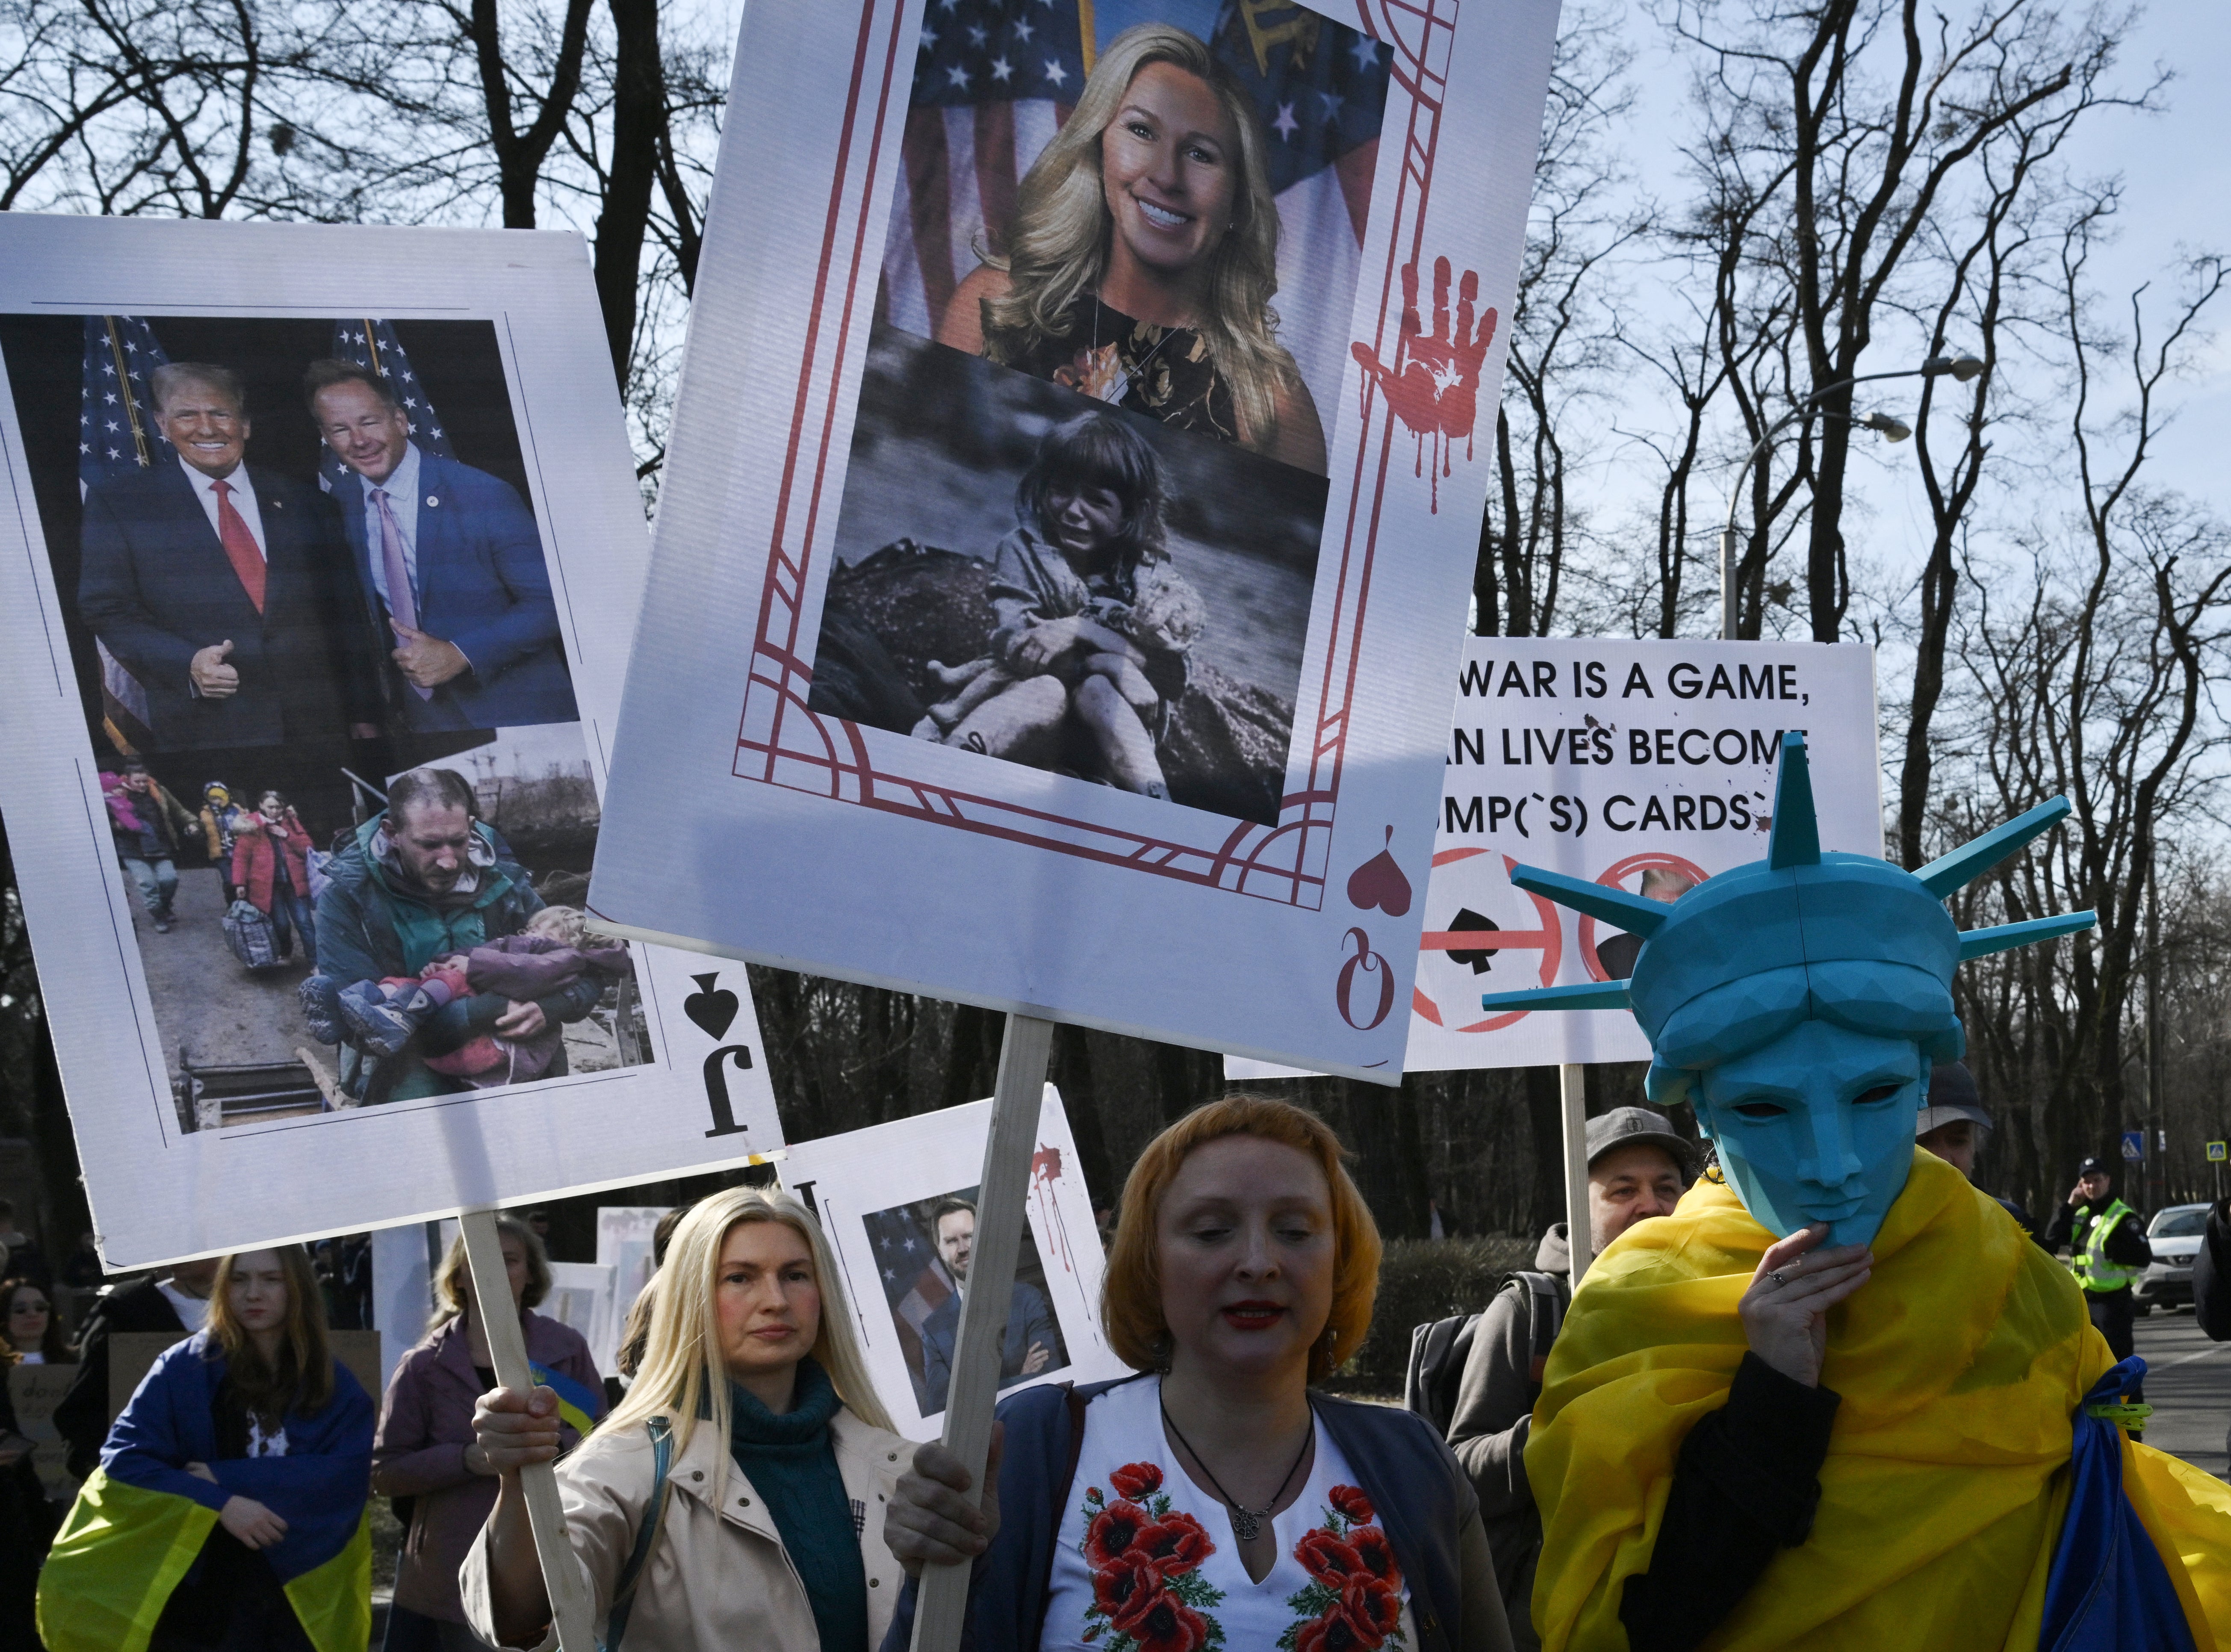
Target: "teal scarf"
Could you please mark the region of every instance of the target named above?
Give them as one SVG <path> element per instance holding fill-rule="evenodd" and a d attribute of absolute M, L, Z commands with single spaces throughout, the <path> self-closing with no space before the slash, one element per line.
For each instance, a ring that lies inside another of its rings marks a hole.
<path fill-rule="evenodd" d="M 829 1377 L 810 1356 L 797 1366 L 792 1410 L 778 1416 L 741 1386 L 732 1384 L 732 1455 L 765 1502 L 793 1565 L 805 1585 L 818 1631 L 821 1652 L 868 1652 L 866 1583 L 853 1510 L 835 1457 L 830 1423 L 841 1404 Z"/>

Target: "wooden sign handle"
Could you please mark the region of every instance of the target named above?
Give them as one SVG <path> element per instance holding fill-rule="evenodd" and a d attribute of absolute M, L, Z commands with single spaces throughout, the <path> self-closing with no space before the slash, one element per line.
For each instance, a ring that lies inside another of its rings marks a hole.
<path fill-rule="evenodd" d="M 1006 1019 L 978 1196 L 973 1254 L 960 1314 L 948 1389 L 942 1444 L 961 1460 L 981 1493 L 1017 1259 L 1025 1223 L 1030 1161 L 1035 1148 L 1053 1028 L 1049 1021 L 1010 1013 Z M 965 1563 L 923 1568 L 917 1598 L 912 1652 L 956 1652 L 963 1633 L 972 1566 Z"/>
<path fill-rule="evenodd" d="M 592 1600 L 585 1573 L 570 1545 L 553 1463 L 528 1464 L 520 1471 L 534 1539 L 562 1652 L 597 1652 Z M 473 1294 L 473 1311 L 487 1340 L 500 1385 L 523 1391 L 534 1386 L 519 1316 L 513 1303 L 495 1211 L 483 1210 L 463 1212 L 460 1220 Z"/>

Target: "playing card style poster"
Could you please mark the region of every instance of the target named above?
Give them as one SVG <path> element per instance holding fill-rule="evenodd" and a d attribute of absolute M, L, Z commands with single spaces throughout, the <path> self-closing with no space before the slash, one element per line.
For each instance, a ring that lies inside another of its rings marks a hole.
<path fill-rule="evenodd" d="M 870 1372 L 900 1432 L 920 1441 L 937 1438 L 943 1425 L 948 1383 L 973 1252 L 976 1201 L 993 1104 L 988 1100 L 792 1146 L 779 1166 L 783 1184 L 813 1207 L 837 1260 Z M 1093 1382 L 1128 1373 L 1106 1342 L 1098 1318 L 1103 1255 L 1061 1100 L 1051 1084 L 1044 1087 L 1002 1352 L 1001 1394 L 1041 1381 Z"/>
<path fill-rule="evenodd" d="M 648 545 L 585 247 L 572 236 L 0 216 L 0 595 L 7 825 L 104 1259 L 114 1268 L 741 1162 L 781 1145 L 740 971 L 586 933 L 584 898 L 605 801 L 611 728 Z"/>
<path fill-rule="evenodd" d="M 1509 873 L 1524 864 L 1670 902 L 1710 876 L 1764 856 L 1782 732 L 1806 733 L 1823 849 L 1875 856 L 1883 853 L 1881 798 L 1872 649 L 1863 645 L 1472 637 L 1458 674 L 1417 975 L 1410 1002 L 1406 1071 L 1648 1060 L 1649 1044 L 1628 1010 L 1484 1011 L 1484 993 L 1626 978 L 1640 939 L 1513 886 Z M 1294 1069 L 1227 1058 L 1227 1078 L 1292 1076 Z"/>
<path fill-rule="evenodd" d="M 1057 1019 L 1389 1080 L 1399 1071 L 1445 717 L 1491 461 L 1477 428 L 1492 416 L 1556 14 L 1552 0 L 1451 0 L 1325 11 L 1277 0 L 761 0 L 746 11 L 592 905 L 622 933 Z"/>

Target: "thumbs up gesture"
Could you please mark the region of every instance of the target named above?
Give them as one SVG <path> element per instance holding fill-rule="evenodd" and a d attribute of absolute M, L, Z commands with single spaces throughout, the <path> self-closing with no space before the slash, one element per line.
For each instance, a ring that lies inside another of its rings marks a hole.
<path fill-rule="evenodd" d="M 219 699 L 236 694 L 239 686 L 239 675 L 236 668 L 225 661 L 236 645 L 229 639 L 218 644 L 204 648 L 194 654 L 190 662 L 190 676 L 194 687 L 203 698 Z"/>

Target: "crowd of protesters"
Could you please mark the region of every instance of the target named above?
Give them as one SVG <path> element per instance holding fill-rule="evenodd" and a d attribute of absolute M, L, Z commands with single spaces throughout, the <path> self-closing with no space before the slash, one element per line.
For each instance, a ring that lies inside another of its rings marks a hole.
<path fill-rule="evenodd" d="M 1155 1138 L 1132 1168 L 1109 1229 L 1102 1326 L 1130 1378 L 1025 1386 L 1000 1404 L 983 1499 L 950 1452 L 901 1438 L 865 1371 L 841 1275 L 813 1214 L 783 1191 L 738 1186 L 666 1214 L 609 1378 L 578 1333 L 535 1311 L 552 1287 L 540 1220 L 499 1219 L 499 1240 L 534 1385 L 501 1384 L 458 1240 L 434 1274 L 432 1319 L 374 1403 L 333 1353 L 328 1330 L 366 1300 L 364 1237 L 191 1262 L 107 1292 L 73 1345 L 44 1286 L 17 1269 L 0 1283 L 10 1363 L 81 1361 L 56 1422 L 84 1487 L 67 1517 L 42 1494 L 11 1413 L 0 1416 L 0 1607 L 25 1645 L 32 1604 L 52 1652 L 143 1644 L 156 1652 L 355 1652 L 372 1632 L 369 1503 L 386 1497 L 404 1531 L 383 1643 L 391 1652 L 554 1646 L 551 1599 L 527 1522 L 521 1469 L 552 1462 L 604 1648 L 900 1649 L 909 1643 L 922 1565 L 972 1560 L 968 1643 L 977 1648 L 1400 1648 L 1466 1652 L 1542 1645 L 1531 1612 L 1550 1565 L 1527 1445 L 1543 1425 L 1544 1365 L 1568 1336 L 1573 1240 L 1561 1223 L 1466 1329 L 1443 1378 L 1450 1403 L 1397 1408 L 1337 1398 L 1322 1385 L 1362 1344 L 1378 1290 L 1381 1242 L 1330 1128 L 1287 1101 L 1238 1094 L 1202 1106 Z M 1700 1413 L 1668 1471 L 1685 1519 L 1664 1525 L 1620 1612 L 1630 1647 L 1689 1649 L 1731 1620 L 1779 1550 L 1851 1537 L 1812 1534 L 1838 1397 L 1820 1384 L 1827 1311 L 1866 1281 L 1867 1264 L 1784 1241 L 1769 1248 L 1728 1326 L 1743 1360 L 1720 1409 Z M 1698 1177 L 1698 1145 L 1649 1108 L 1624 1107 L 1588 1122 L 1590 1254 L 1604 1253 L 1680 1206 Z M 2054 1227 L 2093 1292 L 2117 1287 L 2137 1221 L 2091 1165 Z M 1938 1078 L 1945 1164 L 1915 1178 L 1939 1203 L 1963 1183 L 1988 1118 L 1949 1067 Z M 105 1410 L 110 1339 L 140 1329 L 181 1333 L 112 1422 Z M 2195 1283 L 2210 1332 L 2231 1327 L 2207 1266 Z M 1794 1300 L 1774 1287 L 1815 1253 L 1817 1289 Z M 2231 1253 L 2231 1214 L 2216 1210 L 2207 1244 Z M 1765 1517 L 1807 1510 L 1794 1531 Z"/>

